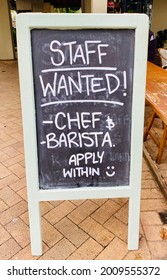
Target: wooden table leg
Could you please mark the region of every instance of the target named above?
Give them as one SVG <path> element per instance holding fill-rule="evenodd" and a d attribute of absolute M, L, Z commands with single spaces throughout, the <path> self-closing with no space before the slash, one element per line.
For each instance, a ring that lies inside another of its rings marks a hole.
<path fill-rule="evenodd" d="M 156 114 L 157 113 L 153 112 L 150 118 L 149 119 L 149 120 L 144 133 L 144 141 L 146 141 L 147 137 L 152 126 L 154 120 L 156 116 Z"/>
<path fill-rule="evenodd" d="M 159 164 L 160 163 L 163 152 L 165 145 L 167 137 L 167 125 L 165 124 L 164 123 L 164 128 L 162 137 L 160 143 L 158 153 L 156 158 L 156 162 Z"/>

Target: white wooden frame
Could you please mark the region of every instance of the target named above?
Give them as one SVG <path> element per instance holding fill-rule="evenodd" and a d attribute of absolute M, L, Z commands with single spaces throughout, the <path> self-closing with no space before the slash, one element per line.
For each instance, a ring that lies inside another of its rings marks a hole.
<path fill-rule="evenodd" d="M 22 109 L 24 136 L 26 171 L 27 184 L 31 241 L 32 255 L 42 255 L 42 243 L 40 213 L 40 201 L 61 200 L 103 198 L 108 198 L 125 197 L 129 198 L 128 246 L 128 250 L 138 250 L 139 234 L 140 202 L 142 163 L 143 129 L 144 119 L 145 88 L 146 76 L 147 49 L 148 41 L 148 17 L 143 14 L 119 14 L 115 15 L 107 14 L 43 14 L 32 13 L 30 14 L 21 14 L 17 16 L 17 37 L 18 51 L 19 71 Z M 132 114 L 131 145 L 130 173 L 129 186 L 105 187 L 98 187 L 98 191 L 95 187 L 83 188 L 61 189 L 43 190 L 39 190 L 38 173 L 37 146 L 34 94 L 31 45 L 31 36 L 30 31 L 34 28 L 41 29 L 45 28 L 54 29 L 99 29 L 135 29 L 135 51 L 134 60 Z"/>

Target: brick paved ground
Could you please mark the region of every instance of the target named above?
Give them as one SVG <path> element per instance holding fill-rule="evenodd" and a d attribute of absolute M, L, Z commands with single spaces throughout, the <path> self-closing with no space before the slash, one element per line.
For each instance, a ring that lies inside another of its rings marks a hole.
<path fill-rule="evenodd" d="M 143 259 L 147 260 L 154 259 L 167 259 L 167 225 L 163 224 L 158 213 L 167 211 L 167 204 L 156 183 L 145 161 L 143 160 L 141 207 L 140 242 L 138 251 L 127 251 L 127 244 L 128 199 L 109 199 L 70 201 L 42 202 L 41 205 L 42 225 L 43 241 L 43 255 L 40 257 L 32 257 L 30 249 L 30 243 L 25 172 L 23 141 L 19 89 L 18 80 L 17 61 L 0 62 L 0 260 L 13 259 L 17 260 L 26 259 L 68 259 L 73 260 L 96 259 L 100 260 L 115 259 Z M 167 171 L 166 162 L 162 161 L 163 172 L 167 178 Z"/>

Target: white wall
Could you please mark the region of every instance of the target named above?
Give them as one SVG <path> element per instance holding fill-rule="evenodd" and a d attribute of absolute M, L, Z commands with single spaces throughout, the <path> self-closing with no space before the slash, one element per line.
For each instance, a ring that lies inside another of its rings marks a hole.
<path fill-rule="evenodd" d="M 153 8 L 152 19 L 152 23 L 151 28 L 156 35 L 158 33 L 156 32 L 162 30 L 167 29 L 167 0 L 153 0 Z"/>
<path fill-rule="evenodd" d="M 107 0 L 91 0 L 91 13 L 107 13 Z"/>
<path fill-rule="evenodd" d="M 9 9 L 9 4 L 8 0 L 0 0 L 0 60 L 7 60 L 14 59 L 15 57 L 13 42 L 13 40 L 11 28 L 11 17 Z"/>

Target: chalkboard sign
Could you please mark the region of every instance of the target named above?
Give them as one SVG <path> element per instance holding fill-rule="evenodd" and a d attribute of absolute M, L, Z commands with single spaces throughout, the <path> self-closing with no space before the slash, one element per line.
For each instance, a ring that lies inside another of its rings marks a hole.
<path fill-rule="evenodd" d="M 17 38 L 21 100 L 23 120 L 26 174 L 27 185 L 32 255 L 42 255 L 42 247 L 40 203 L 42 201 L 128 197 L 129 199 L 128 240 L 128 250 L 138 250 L 140 201 L 142 162 L 142 153 L 144 118 L 145 90 L 148 35 L 148 17 L 143 14 L 53 14 L 40 14 L 33 13 L 17 15 Z"/>
<path fill-rule="evenodd" d="M 133 80 L 134 50 L 134 44 L 135 34 L 134 30 L 98 30 L 94 29 L 84 30 L 64 30 L 32 29 L 31 34 L 34 86 L 36 117 L 39 175 L 39 186 L 41 189 L 56 188 L 65 188 L 97 186 L 121 186 L 129 184 L 131 137 L 131 115 Z"/>

